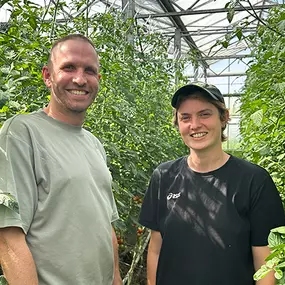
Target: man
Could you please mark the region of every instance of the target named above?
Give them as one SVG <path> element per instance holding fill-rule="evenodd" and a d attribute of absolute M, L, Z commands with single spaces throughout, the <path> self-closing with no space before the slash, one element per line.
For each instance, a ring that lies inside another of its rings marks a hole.
<path fill-rule="evenodd" d="M 42 73 L 45 84 L 51 91 L 50 102 L 46 108 L 28 115 L 18 115 L 6 121 L 1 130 L 0 139 L 0 194 L 11 197 L 15 202 L 14 208 L 5 202 L 0 205 L 0 259 L 2 268 L 9 285 L 115 285 L 122 284 L 118 264 L 117 241 L 111 223 L 117 219 L 118 215 L 111 188 L 111 176 L 106 165 L 106 157 L 103 147 L 97 138 L 87 131 L 82 126 L 87 108 L 91 105 L 97 95 L 100 77 L 98 56 L 92 41 L 81 35 L 69 35 L 57 41 L 52 47 L 47 66 L 43 67 Z"/>
<path fill-rule="evenodd" d="M 229 120 L 229 113 L 225 106 L 224 98 L 219 90 L 215 86 L 206 84 L 192 83 L 181 88 L 175 93 L 172 99 L 172 105 L 174 109 L 174 123 L 177 127 L 185 144 L 189 149 L 189 155 L 163 163 L 154 170 L 143 204 L 139 221 L 143 225 L 151 229 L 151 237 L 148 250 L 147 265 L 148 285 L 254 285 L 253 273 L 265 263 L 265 259 L 270 253 L 267 243 L 267 239 L 270 229 L 285 224 L 284 212 L 278 192 L 270 176 L 265 169 L 224 152 L 222 148 L 222 143 L 226 138 L 223 133 Z M 272 273 L 257 282 L 258 285 L 272 285 L 276 283 Z"/>

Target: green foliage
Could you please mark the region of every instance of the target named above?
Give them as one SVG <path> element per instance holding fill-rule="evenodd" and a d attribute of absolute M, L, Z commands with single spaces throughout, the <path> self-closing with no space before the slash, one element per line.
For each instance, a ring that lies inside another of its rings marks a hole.
<path fill-rule="evenodd" d="M 285 134 L 284 130 L 285 120 L 285 85 L 284 81 L 285 71 L 285 12 L 284 5 L 270 10 L 270 14 L 266 20 L 259 18 L 253 10 L 253 14 L 260 24 L 256 35 L 250 34 L 245 35 L 242 30 L 250 25 L 246 19 L 240 22 L 233 33 L 225 37 L 225 39 L 217 42 L 216 45 L 223 45 L 225 48 L 235 36 L 240 40 L 245 37 L 252 48 L 253 59 L 247 72 L 247 77 L 244 92 L 241 98 L 241 128 L 242 140 L 241 140 L 243 152 L 242 156 L 247 159 L 266 168 L 270 173 L 279 191 L 284 204 L 285 204 Z M 271 230 L 268 240 L 272 253 L 266 260 L 268 262 L 259 269 L 254 276 L 254 280 L 259 280 L 266 276 L 270 271 L 274 270 L 277 284 L 285 285 L 285 276 L 284 272 L 285 264 L 285 227 L 281 227 Z M 242 1 L 232 0 L 225 5 L 229 10 L 228 19 L 230 23 L 233 18 L 233 8 Z M 247 1 L 250 6 L 251 1 Z"/>
<path fill-rule="evenodd" d="M 285 285 L 285 225 L 271 230 L 268 239 L 268 244 L 272 252 L 266 259 L 266 264 L 261 267 L 254 275 L 254 280 L 259 280 L 265 277 L 269 272 L 274 271 L 275 278 L 277 279 L 277 285 Z"/>
<path fill-rule="evenodd" d="M 254 21 L 257 21 L 260 28 L 258 36 L 262 34 L 263 30 L 267 30 L 267 33 L 272 32 L 277 36 L 285 38 L 285 32 L 284 25 L 285 27 L 285 22 L 282 18 L 277 24 L 267 20 L 260 16 L 258 12 L 255 9 L 254 5 L 252 5 L 250 0 L 230 0 L 226 3 L 225 7 L 228 11 L 227 12 L 227 19 L 230 25 L 229 26 L 233 29 L 232 32 L 227 33 L 223 38 L 217 40 L 215 44 L 211 47 L 210 52 L 216 47 L 221 47 L 227 49 L 230 45 L 235 44 L 236 40 L 240 41 L 243 40 L 247 46 L 251 41 L 253 47 L 257 44 L 252 39 L 256 39 L 256 35 L 247 31 L 247 28 L 251 27 L 253 22 L 252 17 L 254 18 Z M 238 13 L 235 9 L 240 7 L 244 8 L 248 15 L 241 20 L 233 21 L 235 14 Z M 282 9 L 278 10 L 271 9 L 271 14 L 278 13 L 282 13 Z M 279 6 L 282 7 L 282 5 Z"/>
<path fill-rule="evenodd" d="M 49 48 L 54 39 L 72 33 L 79 33 L 87 35 L 94 42 L 99 53 L 102 77 L 97 102 L 89 109 L 85 123 L 85 127 L 97 136 L 104 144 L 107 154 L 109 167 L 113 177 L 114 193 L 121 219 L 116 225 L 117 234 L 120 241 L 120 257 L 124 264 L 132 264 L 131 271 L 126 276 L 128 284 L 141 284 L 145 281 L 138 278 L 139 272 L 134 274 L 135 266 L 144 254 L 143 250 L 149 237 L 148 232 L 138 227 L 137 219 L 144 192 L 147 186 L 151 173 L 156 166 L 163 161 L 172 159 L 185 154 L 186 149 L 180 139 L 178 133 L 171 125 L 172 110 L 170 101 L 174 88 L 175 77 L 184 80 L 180 72 L 183 68 L 183 62 L 174 63 L 167 58 L 168 43 L 158 34 L 151 33 L 143 27 L 138 26 L 130 19 L 126 21 L 120 13 L 111 11 L 104 14 L 96 14 L 86 19 L 87 13 L 79 13 L 86 8 L 86 2 L 74 1 L 67 7 L 65 3 L 59 1 L 44 8 L 28 1 L 12 0 L 7 2 L 13 9 L 7 32 L 0 32 L 0 125 L 8 118 L 17 113 L 28 113 L 47 105 L 49 94 L 42 81 L 41 68 L 47 61 Z M 68 17 L 64 11 L 78 15 L 72 18 Z M 127 265 L 123 270 L 123 275 L 130 269 Z"/>
<path fill-rule="evenodd" d="M 46 100 L 46 93 L 42 92 L 44 89 L 42 82 L 40 71 L 43 63 L 46 62 L 47 50 L 47 39 L 41 36 L 39 31 L 34 22 L 38 20 L 37 11 L 41 11 L 36 4 L 24 4 L 17 0 L 14 1 L 8 1 L 13 10 L 9 23 L 9 28 L 7 32 L 0 32 L 0 84 L 0 97 L 1 101 L 0 118 L 0 124 L 9 117 L 18 112 L 29 112 L 34 110 L 43 105 Z"/>
<path fill-rule="evenodd" d="M 0 205 L 5 205 L 3 206 L 7 207 L 13 211 L 16 211 L 14 212 L 19 213 L 19 207 L 18 203 L 15 198 L 14 196 L 9 193 L 5 193 L 0 190 Z"/>
<path fill-rule="evenodd" d="M 276 183 L 284 203 L 285 197 L 285 153 L 285 134 L 284 130 L 285 122 L 285 85 L 284 81 L 285 73 L 285 37 L 279 35 L 285 33 L 285 29 L 283 24 L 285 19 L 285 8 L 280 7 L 271 10 L 270 14 L 267 20 L 268 25 L 273 28 L 270 30 L 265 26 L 260 26 L 256 35 L 252 40 L 253 52 L 254 59 L 250 67 L 247 72 L 247 77 L 243 96 L 241 98 L 241 130 L 243 141 L 244 156 L 248 159 L 266 168 L 270 173 Z M 272 32 L 272 29 L 277 32 Z"/>
<path fill-rule="evenodd" d="M 8 284 L 5 278 L 3 278 L 5 277 L 1 275 L 0 278 L 0 285 L 8 285 Z"/>
<path fill-rule="evenodd" d="M 229 1 L 231 2 L 226 3 L 225 8 L 229 9 L 228 10 L 227 15 L 228 22 L 231 23 L 234 17 L 235 11 L 234 9 L 237 4 L 238 1 L 234 0 Z"/>

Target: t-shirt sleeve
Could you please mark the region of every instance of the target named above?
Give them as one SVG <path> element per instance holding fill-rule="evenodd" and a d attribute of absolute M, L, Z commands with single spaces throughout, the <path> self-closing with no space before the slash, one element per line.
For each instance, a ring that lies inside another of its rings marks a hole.
<path fill-rule="evenodd" d="M 105 161 L 106 163 L 107 161 L 107 157 L 106 152 L 103 145 L 102 144 L 99 140 L 99 139 L 92 135 L 95 140 L 96 140 L 96 144 L 102 156 Z"/>
<path fill-rule="evenodd" d="M 0 211 L 1 215 L 0 224 L 0 228 L 11 226 L 21 227 L 26 234 L 30 227 L 37 204 L 37 188 L 34 171 L 34 167 L 32 150 L 32 146 L 29 142 L 30 140 L 28 131 L 25 125 L 18 119 L 13 119 L 6 122 L 3 126 L 0 133 Z"/>
<path fill-rule="evenodd" d="M 116 204 L 114 197 L 114 195 L 112 195 L 112 196 L 111 200 L 112 198 L 111 204 L 112 202 L 112 206 L 113 214 L 112 212 L 111 222 L 113 222 L 119 219 L 119 216 Z"/>
<path fill-rule="evenodd" d="M 111 202 L 113 213 L 112 212 L 111 222 L 113 222 L 119 219 L 119 215 L 118 213 L 116 204 L 113 193 L 111 193 Z M 94 136 L 92 136 L 96 139 L 96 143 L 99 150 L 105 162 L 106 164 L 107 162 L 107 158 L 105 150 L 103 146 L 99 140 Z"/>
<path fill-rule="evenodd" d="M 285 220 L 284 211 L 279 193 L 272 179 L 269 174 L 265 171 L 265 176 L 261 181 L 261 185 L 253 195 L 251 199 L 250 219 L 251 231 L 251 246 L 264 246 L 268 244 L 267 240 L 271 229 L 285 224 Z"/>
<path fill-rule="evenodd" d="M 119 217 L 118 213 L 117 208 L 114 209 L 113 207 L 113 213 L 111 222 L 113 223 L 114 222 L 119 219 Z M 116 205 L 115 206 L 116 208 Z"/>
<path fill-rule="evenodd" d="M 144 226 L 152 230 L 159 231 L 159 211 L 160 189 L 160 172 L 157 168 L 153 173 L 147 190 L 144 197 L 139 218 L 139 223 Z"/>

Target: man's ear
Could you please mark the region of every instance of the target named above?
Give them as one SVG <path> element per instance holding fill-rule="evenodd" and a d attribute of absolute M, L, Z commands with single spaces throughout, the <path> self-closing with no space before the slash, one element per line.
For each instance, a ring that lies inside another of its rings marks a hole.
<path fill-rule="evenodd" d="M 42 69 L 42 74 L 45 85 L 49 88 L 51 88 L 51 76 L 48 66 L 44 66 Z"/>

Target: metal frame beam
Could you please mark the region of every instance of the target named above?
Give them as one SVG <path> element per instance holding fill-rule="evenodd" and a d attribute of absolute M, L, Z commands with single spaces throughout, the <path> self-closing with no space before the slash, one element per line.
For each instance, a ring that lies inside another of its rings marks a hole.
<path fill-rule="evenodd" d="M 222 56 L 218 56 L 209 57 L 207 56 L 202 58 L 205 60 L 217 60 L 232 59 L 239 59 L 248 58 L 252 58 L 253 56 L 249 54 L 244 54 L 240 55 L 232 55 Z"/>
<path fill-rule="evenodd" d="M 218 74 L 211 72 L 207 72 L 206 75 L 206 77 L 222 77 L 237 76 L 246 76 L 246 73 L 244 72 L 224 72 L 220 74 Z M 193 76 L 195 75 L 191 76 L 189 77 L 195 77 Z"/>
<path fill-rule="evenodd" d="M 218 29 L 214 30 L 214 29 L 212 30 L 208 30 L 202 31 L 204 30 L 198 31 L 190 31 L 182 33 L 181 34 L 182 38 L 183 37 L 190 34 L 192 36 L 212 35 L 215 34 L 225 34 L 233 32 L 233 29 Z M 244 31 L 242 32 L 255 32 L 256 30 L 256 28 L 247 28 L 242 30 Z M 173 32 L 166 32 L 162 34 L 166 36 L 173 36 L 176 34 Z"/>
<path fill-rule="evenodd" d="M 165 13 L 147 14 L 138 14 L 137 13 L 136 18 L 150 18 L 171 17 L 179 16 L 192 15 L 209 14 L 220 13 L 224 13 L 228 12 L 228 8 L 219 8 L 217 9 L 197 10 L 186 10 L 178 12 L 176 11 L 166 11 Z M 235 11 L 239 11 L 254 10 L 258 10 L 269 9 L 275 7 L 280 6 L 280 4 L 272 4 L 270 5 L 265 5 L 253 6 L 253 9 L 250 7 L 238 7 L 234 8 Z M 165 2 L 165 0 L 161 0 L 157 2 Z"/>
<path fill-rule="evenodd" d="M 184 38 L 184 39 L 190 48 L 195 50 L 197 51 L 198 59 L 199 57 L 201 63 L 204 68 L 208 68 L 208 66 L 207 62 L 203 60 L 203 56 L 201 52 L 197 46 L 195 42 L 190 35 L 186 35 Z M 168 16 L 170 17 L 170 19 L 176 28 L 180 29 L 181 33 L 188 32 L 186 27 L 180 17 L 172 16 Z M 174 13 L 175 10 L 172 4 L 167 0 L 157 0 L 161 7 L 166 13 L 166 14 L 173 13 Z M 138 18 L 138 14 L 136 17 Z"/>

